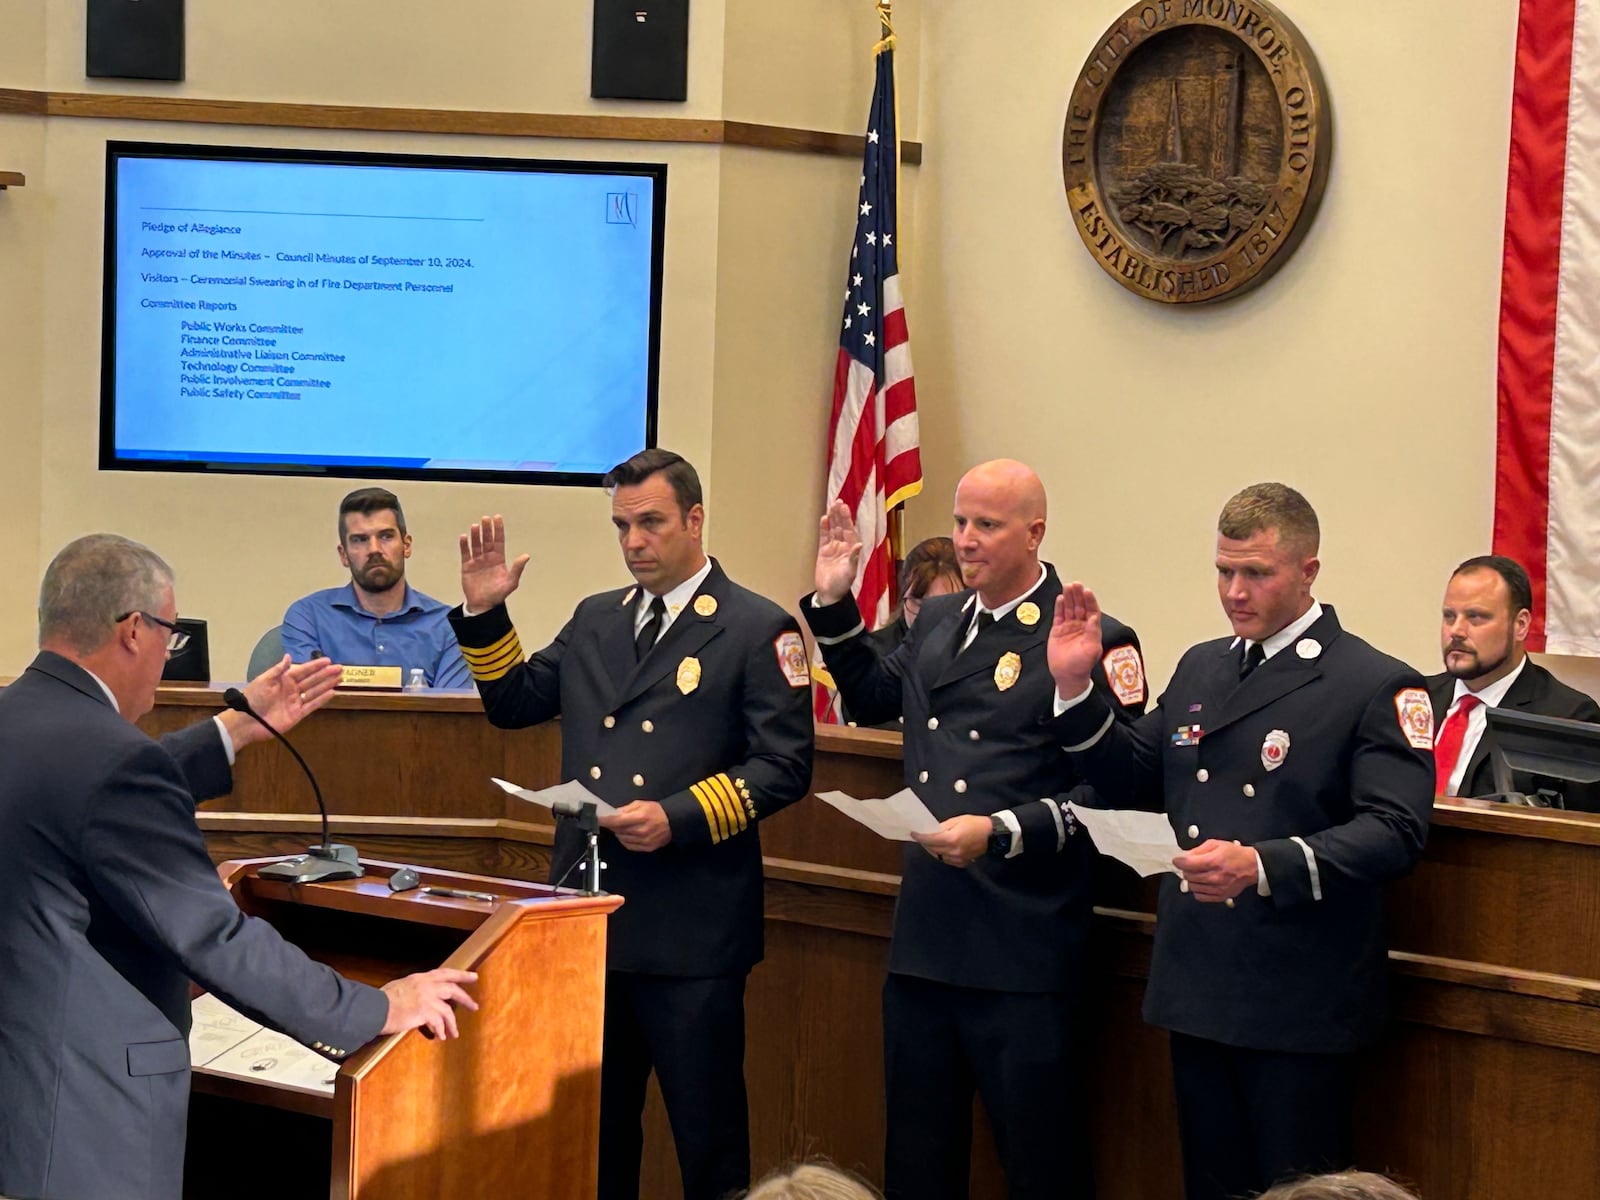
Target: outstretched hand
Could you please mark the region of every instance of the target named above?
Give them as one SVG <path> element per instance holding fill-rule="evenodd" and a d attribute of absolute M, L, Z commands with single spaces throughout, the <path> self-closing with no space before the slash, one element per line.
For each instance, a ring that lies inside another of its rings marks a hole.
<path fill-rule="evenodd" d="M 462 586 L 466 607 L 472 614 L 480 614 L 502 603 L 517 588 L 530 556 L 525 553 L 507 564 L 503 516 L 497 514 L 492 517 L 485 516 L 459 538 Z"/>
<path fill-rule="evenodd" d="M 242 690 L 252 709 L 282 734 L 329 701 L 342 676 L 342 668 L 325 658 L 317 658 L 301 664 L 292 664 L 287 653 L 278 663 L 246 684 Z M 241 714 L 226 711 L 221 716 L 236 751 L 272 736 L 261 724 Z"/>
<path fill-rule="evenodd" d="M 818 602 L 824 605 L 836 603 L 851 591 L 860 562 L 863 544 L 846 505 L 836 499 L 821 520 L 814 583 Z"/>
<path fill-rule="evenodd" d="M 1092 591 L 1078 581 L 1065 586 L 1057 600 L 1047 647 L 1048 663 L 1060 697 L 1067 701 L 1079 695 L 1090 685 L 1093 670 L 1102 657 L 1101 611 Z"/>

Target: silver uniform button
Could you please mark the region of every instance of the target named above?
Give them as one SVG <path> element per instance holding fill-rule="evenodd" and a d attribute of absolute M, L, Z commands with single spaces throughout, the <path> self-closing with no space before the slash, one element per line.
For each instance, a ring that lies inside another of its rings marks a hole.
<path fill-rule="evenodd" d="M 1187 830 L 1187 836 L 1191 839 L 1199 839 L 1199 830 L 1197 825 L 1191 824 Z"/>
<path fill-rule="evenodd" d="M 939 723 L 937 717 L 930 717 L 927 722 L 927 728 L 930 730 L 937 730 Z"/>
<path fill-rule="evenodd" d="M 609 729 L 614 728 L 616 724 L 616 719 L 614 715 L 606 715 L 603 720 L 603 724 L 604 728 Z"/>
<path fill-rule="evenodd" d="M 969 739 L 973 741 L 979 741 L 981 736 L 980 733 L 977 729 L 974 729 L 969 732 Z"/>
<path fill-rule="evenodd" d="M 958 779 L 954 781 L 953 788 L 958 793 L 964 793 L 967 789 L 967 782 L 963 779 Z"/>
<path fill-rule="evenodd" d="M 1255 796 L 1256 792 L 1253 784 L 1247 783 L 1243 785 L 1242 791 L 1245 797 L 1252 798 Z"/>
<path fill-rule="evenodd" d="M 641 727 L 642 731 L 647 734 L 654 732 L 654 726 L 652 721 L 648 719 L 642 720 Z"/>
<path fill-rule="evenodd" d="M 640 774 L 636 773 L 632 778 L 633 785 L 637 787 L 642 787 L 645 782 L 644 777 Z"/>
<path fill-rule="evenodd" d="M 589 773 L 592 779 L 597 779 L 601 778 L 602 772 L 600 766 L 595 765 L 590 768 Z"/>
<path fill-rule="evenodd" d="M 929 778 L 929 772 L 925 770 L 919 772 L 918 781 L 925 784 Z"/>
<path fill-rule="evenodd" d="M 1209 771 L 1205 768 L 1199 768 L 1196 773 L 1196 780 L 1202 783 L 1207 782 L 1209 778 Z"/>

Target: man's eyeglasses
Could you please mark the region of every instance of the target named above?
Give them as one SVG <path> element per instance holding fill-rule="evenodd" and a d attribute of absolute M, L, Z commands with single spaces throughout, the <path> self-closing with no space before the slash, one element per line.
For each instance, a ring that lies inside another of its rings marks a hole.
<path fill-rule="evenodd" d="M 130 610 L 115 617 L 114 622 L 119 623 L 134 615 L 138 615 L 148 622 L 163 627 L 169 631 L 166 652 L 169 658 L 183 652 L 189 643 L 191 635 L 182 629 L 175 623 L 141 610 Z"/>

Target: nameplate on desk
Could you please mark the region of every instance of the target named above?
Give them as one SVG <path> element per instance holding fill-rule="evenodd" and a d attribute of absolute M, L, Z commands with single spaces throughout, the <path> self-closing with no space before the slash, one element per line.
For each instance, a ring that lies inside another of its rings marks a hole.
<path fill-rule="evenodd" d="M 347 666 L 342 667 L 342 674 L 339 686 L 349 688 L 383 689 L 400 690 L 403 683 L 402 668 L 395 666 Z"/>

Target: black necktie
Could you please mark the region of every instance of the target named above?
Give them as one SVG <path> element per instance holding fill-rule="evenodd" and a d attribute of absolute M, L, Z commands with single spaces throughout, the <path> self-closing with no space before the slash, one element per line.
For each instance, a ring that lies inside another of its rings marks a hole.
<path fill-rule="evenodd" d="M 1251 644 L 1248 649 L 1243 655 L 1239 671 L 1239 677 L 1241 681 L 1248 677 L 1265 659 L 1264 644 L 1258 641 Z"/>
<path fill-rule="evenodd" d="M 642 661 L 650 651 L 656 642 L 661 631 L 665 610 L 664 600 L 659 596 L 654 596 L 649 606 L 647 618 L 635 637 L 636 660 Z"/>
<path fill-rule="evenodd" d="M 974 624 L 974 630 L 972 636 L 968 639 L 963 648 L 970 646 L 985 629 L 994 623 L 995 619 L 993 612 L 983 609 L 979 609 Z"/>

